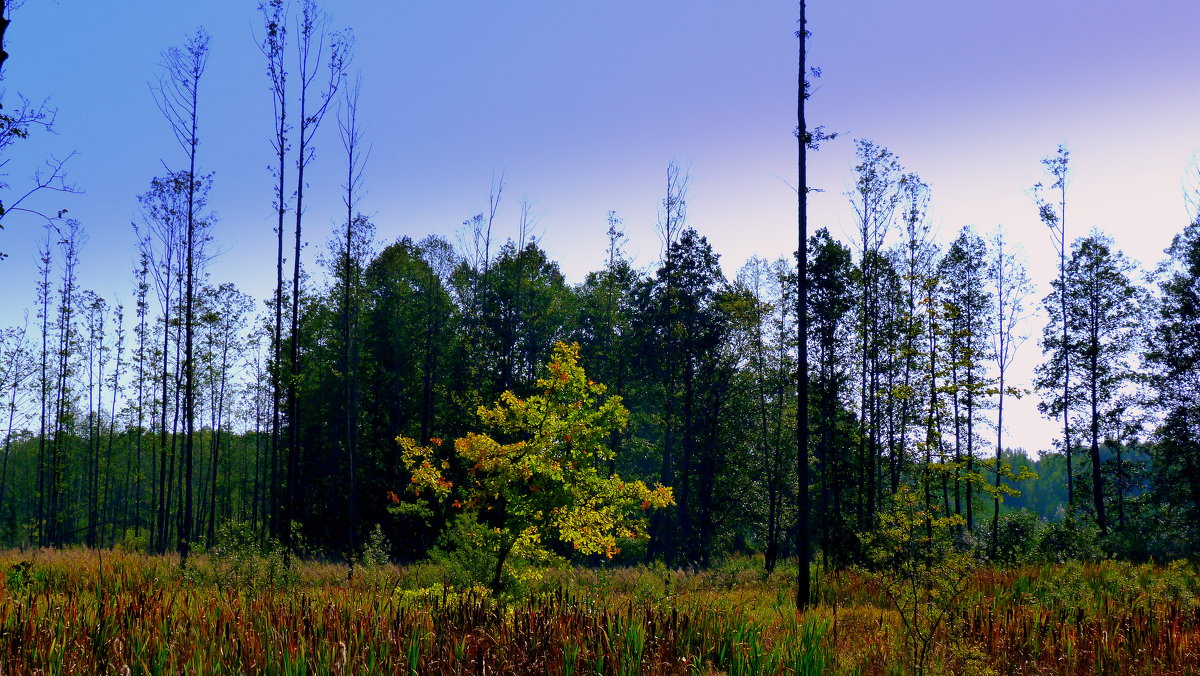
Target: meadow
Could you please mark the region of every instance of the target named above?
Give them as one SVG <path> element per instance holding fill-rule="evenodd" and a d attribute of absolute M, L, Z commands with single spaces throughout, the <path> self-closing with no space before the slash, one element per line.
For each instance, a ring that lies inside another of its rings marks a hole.
<path fill-rule="evenodd" d="M 482 588 L 454 589 L 445 569 L 435 564 L 358 566 L 351 576 L 347 566 L 258 556 L 195 556 L 183 572 L 176 557 L 82 549 L 0 552 L 0 569 L 5 571 L 0 609 L 0 671 L 4 674 L 597 674 L 1192 674 L 1200 672 L 1200 577 L 1192 564 L 1073 563 L 971 571 L 942 621 L 932 622 L 939 601 L 931 599 L 914 614 L 889 601 L 881 580 L 867 571 L 817 572 L 818 602 L 812 611 L 797 616 L 791 599 L 796 569 L 783 566 L 766 576 L 759 557 L 732 558 L 706 571 L 673 571 L 661 566 L 604 569 L 584 567 L 523 571 L 520 594 L 496 598 Z M 926 639 L 929 648 L 915 660 L 911 648 Z"/>

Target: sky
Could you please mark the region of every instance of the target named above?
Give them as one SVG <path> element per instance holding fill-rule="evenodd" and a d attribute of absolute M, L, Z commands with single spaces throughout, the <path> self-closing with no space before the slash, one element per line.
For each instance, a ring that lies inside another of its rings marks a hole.
<path fill-rule="evenodd" d="M 689 170 L 688 219 L 714 246 L 729 277 L 753 254 L 773 259 L 795 249 L 796 3 L 769 0 L 609 0 L 598 4 L 543 0 L 344 0 L 328 4 L 334 28 L 350 27 L 356 40 L 352 71 L 363 75 L 360 117 L 371 149 L 361 209 L 374 219 L 381 242 L 436 233 L 455 241 L 463 221 L 484 209 L 494 176 L 507 181 L 495 232 L 501 239 L 516 235 L 521 200 L 530 202 L 541 244 L 573 283 L 602 264 L 608 210 L 621 216 L 636 265 L 651 265 L 661 251 L 654 227 L 669 160 Z M 1116 0 L 1016 0 L 1004 4 L 952 0 L 814 0 L 809 3 L 809 64 L 821 68 L 807 118 L 841 135 L 810 156 L 810 223 L 848 241 L 854 223 L 848 200 L 857 137 L 888 147 L 933 188 L 930 217 L 943 242 L 969 224 L 984 233 L 1001 225 L 1024 250 L 1040 305 L 1057 267 L 1048 232 L 1038 219 L 1028 188 L 1046 177 L 1038 160 L 1065 143 L 1071 154 L 1067 228 L 1072 239 L 1099 227 L 1147 270 L 1189 219 L 1184 195 L 1200 140 L 1199 42 L 1200 2 L 1156 0 L 1138 5 Z M 36 0 L 16 10 L 5 38 L 4 100 L 49 98 L 58 111 L 56 135 L 38 134 L 14 146 L 3 169 L 15 191 L 44 158 L 76 153 L 67 166 L 80 195 L 41 195 L 37 207 L 68 210 L 89 232 L 80 267 L 82 286 L 129 303 L 137 196 L 167 167 L 183 167 L 183 157 L 149 94 L 165 48 L 180 44 L 200 25 L 212 35 L 209 68 L 202 81 L 199 163 L 215 175 L 210 205 L 219 215 L 211 274 L 263 299 L 273 285 L 271 98 L 258 42 L 262 23 L 254 1 L 191 3 L 134 0 L 118 3 Z M 344 159 L 332 117 L 319 132 L 307 193 L 305 266 L 310 267 L 340 217 Z M 12 215 L 1 232 L 0 325 L 14 324 L 33 300 L 38 222 Z M 1057 423 L 1041 419 L 1033 395 L 1007 405 L 1006 445 L 1048 449 Z M 1041 355 L 1037 343 L 1045 318 L 1031 313 L 1011 376 L 1026 386 Z"/>

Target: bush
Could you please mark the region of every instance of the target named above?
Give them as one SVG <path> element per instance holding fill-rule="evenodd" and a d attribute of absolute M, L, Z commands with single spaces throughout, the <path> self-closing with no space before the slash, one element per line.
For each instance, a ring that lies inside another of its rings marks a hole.
<path fill-rule="evenodd" d="M 1099 545 L 1099 535 L 1097 526 L 1089 520 L 1080 519 L 1070 512 L 1063 512 L 1060 520 L 1046 524 L 1041 544 L 1041 556 L 1046 562 L 1089 561 L 1103 558 L 1103 552 Z"/>
<path fill-rule="evenodd" d="M 435 541 L 435 545 L 430 554 L 430 559 L 441 567 L 447 576 L 447 582 L 456 589 L 467 589 L 480 584 L 486 585 L 492 580 L 497 562 L 497 553 L 482 544 L 487 541 L 487 527 L 476 520 L 473 514 L 463 513 L 458 515 L 444 533 Z"/>
<path fill-rule="evenodd" d="M 1000 514 L 997 526 L 997 543 L 993 560 L 997 563 L 1011 565 L 1039 563 L 1045 556 L 1043 545 L 1048 526 L 1037 514 L 1029 510 L 1021 509 Z"/>
<path fill-rule="evenodd" d="M 147 553 L 149 546 L 149 535 L 148 531 L 140 535 L 135 535 L 134 529 L 126 529 L 123 534 L 123 539 L 116 544 L 116 548 L 121 551 L 128 553 Z"/>
<path fill-rule="evenodd" d="M 273 539 L 268 539 L 264 546 L 260 546 L 254 529 L 246 522 L 231 520 L 223 523 L 216 529 L 214 545 L 209 549 L 209 560 L 216 585 L 220 588 L 229 587 L 252 590 L 268 587 L 287 587 L 295 583 L 299 574 L 290 566 L 286 565 L 283 547 Z"/>
<path fill-rule="evenodd" d="M 363 545 L 360 555 L 352 558 L 351 565 L 352 577 L 359 576 L 369 586 L 381 588 L 390 584 L 388 565 L 390 561 L 391 543 L 383 533 L 380 525 L 376 524 Z"/>
<path fill-rule="evenodd" d="M 28 560 L 21 560 L 9 567 L 5 574 L 5 580 L 6 586 L 10 594 L 14 594 L 24 590 L 31 578 L 31 570 L 33 566 L 32 562 Z"/>
<path fill-rule="evenodd" d="M 1126 505 L 1127 521 L 1124 529 L 1114 523 L 1107 538 L 1103 542 L 1103 549 L 1115 558 L 1136 561 L 1172 561 L 1195 556 L 1196 524 L 1191 510 L 1167 503 L 1155 503 L 1146 496 L 1128 500 Z"/>
<path fill-rule="evenodd" d="M 390 561 L 391 543 L 383 533 L 380 525 L 376 524 L 364 544 L 360 560 L 361 565 L 365 567 L 375 567 L 387 565 Z"/>

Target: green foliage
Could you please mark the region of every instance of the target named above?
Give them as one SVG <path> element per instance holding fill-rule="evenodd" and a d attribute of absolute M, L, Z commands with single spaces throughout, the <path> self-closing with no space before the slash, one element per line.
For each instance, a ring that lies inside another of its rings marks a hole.
<path fill-rule="evenodd" d="M 379 524 L 375 524 L 358 556 L 351 558 L 351 578 L 357 577 L 364 581 L 369 587 L 378 588 L 385 587 L 389 578 L 389 570 L 390 554 L 392 546 Z"/>
<path fill-rule="evenodd" d="M 1030 510 L 1019 509 L 1001 512 L 997 526 L 995 551 L 990 551 L 991 522 L 976 524 L 976 531 L 970 535 L 970 542 L 975 543 L 980 556 L 1002 566 L 1018 566 L 1077 561 L 1094 561 L 1104 558 L 1100 535 L 1094 520 L 1060 509 L 1056 519 L 1043 519 Z"/>
<path fill-rule="evenodd" d="M 1099 530 L 1093 521 L 1081 519 L 1069 512 L 1065 512 L 1063 518 L 1057 522 L 1050 522 L 1045 525 L 1041 548 L 1045 560 L 1052 562 L 1081 561 L 1094 561 L 1103 557 L 1103 553 L 1099 546 Z"/>
<path fill-rule="evenodd" d="M 21 560 L 9 566 L 5 573 L 5 580 L 6 586 L 10 593 L 18 593 L 24 589 L 31 578 L 31 570 L 34 564 L 29 560 Z"/>
<path fill-rule="evenodd" d="M 1001 513 L 997 529 L 997 540 L 993 560 L 998 563 L 1010 565 L 1032 563 L 1040 561 L 1045 553 L 1042 545 L 1045 534 L 1049 526 L 1034 513 L 1026 510 L 1019 510 Z"/>
<path fill-rule="evenodd" d="M 391 543 L 383 533 L 380 525 L 376 524 L 364 544 L 360 562 L 364 567 L 381 566 L 386 565 L 390 559 Z"/>
<path fill-rule="evenodd" d="M 936 508 L 926 509 L 920 496 L 908 486 L 901 486 L 894 496 L 890 509 L 879 514 L 879 528 L 862 535 L 873 567 L 870 575 L 880 585 L 890 604 L 899 614 L 907 666 L 915 673 L 925 674 L 935 638 L 945 623 L 953 621 L 957 603 L 966 590 L 974 565 L 973 559 L 954 543 L 953 530 L 964 523 L 961 517 L 940 515 Z"/>
<path fill-rule="evenodd" d="M 458 589 L 466 589 L 490 583 L 494 577 L 498 556 L 495 550 L 482 544 L 488 540 L 490 529 L 478 521 L 473 513 L 459 513 L 436 541 L 429 554 L 431 560 L 440 566 L 445 576 L 444 581 Z M 503 582 L 511 589 L 516 581 L 508 570 Z"/>
<path fill-rule="evenodd" d="M 126 528 L 121 541 L 117 543 L 117 548 L 122 551 L 129 553 L 147 553 L 149 550 L 149 533 L 144 531 L 141 535 L 137 535 L 135 529 Z"/>
<path fill-rule="evenodd" d="M 298 581 L 297 572 L 286 564 L 283 546 L 273 539 L 266 539 L 265 544 L 260 544 L 259 536 L 248 523 L 229 519 L 215 529 L 215 544 L 207 551 L 213 580 L 218 587 L 245 590 L 256 590 L 266 588 L 282 588 L 294 585 Z"/>
<path fill-rule="evenodd" d="M 1037 477 L 1019 485 L 1020 495 L 1008 496 L 1001 508 L 1011 510 L 1030 510 L 1044 520 L 1055 520 L 1061 517 L 1060 509 L 1067 503 L 1067 484 L 1065 456 L 1060 453 L 1044 452 L 1035 459 L 1020 451 L 1005 450 L 1004 461 L 1013 465 L 1026 465 Z"/>

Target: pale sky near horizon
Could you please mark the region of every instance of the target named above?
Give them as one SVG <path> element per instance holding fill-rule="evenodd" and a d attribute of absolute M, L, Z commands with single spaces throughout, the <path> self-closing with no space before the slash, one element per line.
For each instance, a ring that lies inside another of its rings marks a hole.
<path fill-rule="evenodd" d="M 689 221 L 712 242 L 729 277 L 752 255 L 774 258 L 795 248 L 795 3 L 700 0 L 612 0 L 606 3 L 345 0 L 326 3 L 335 27 L 352 26 L 356 39 L 355 69 L 363 73 L 362 120 L 372 146 L 363 210 L 373 216 L 381 240 L 438 233 L 453 241 L 462 221 L 483 209 L 492 177 L 503 171 L 508 182 L 497 228 L 500 238 L 515 235 L 520 199 L 530 200 L 543 245 L 573 283 L 601 265 L 608 209 L 623 217 L 635 263 L 648 266 L 660 253 L 654 225 L 668 160 L 690 167 Z M 1073 154 L 1067 221 L 1071 239 L 1101 228 L 1147 270 L 1190 217 L 1182 197 L 1193 155 L 1200 146 L 1200 46 L 1193 34 L 1200 21 L 1200 2 L 1157 0 L 1134 6 L 1117 0 L 1020 0 L 1013 2 L 814 0 L 809 3 L 809 63 L 823 70 L 809 105 L 808 120 L 842 134 L 810 157 L 810 223 L 848 239 L 854 216 L 844 195 L 852 180 L 853 138 L 868 138 L 889 148 L 932 186 L 931 219 L 944 242 L 969 223 L 986 232 L 1001 223 L 1026 252 L 1039 306 L 1056 268 L 1048 234 L 1038 219 L 1027 189 L 1045 176 L 1038 161 L 1063 142 Z M 50 97 L 59 110 L 57 136 L 37 135 L 16 145 L 5 171 L 16 189 L 40 158 L 78 151 L 68 170 L 85 194 L 42 200 L 79 218 L 91 237 L 82 254 L 81 283 L 109 297 L 130 298 L 135 197 L 166 164 L 180 165 L 179 153 L 148 92 L 161 53 L 202 24 L 212 36 L 212 55 L 202 90 L 200 162 L 216 174 L 211 205 L 222 218 L 214 231 L 222 254 L 210 268 L 215 281 L 231 281 L 261 299 L 272 286 L 274 252 L 269 174 L 271 102 L 256 36 L 261 20 L 254 2 L 27 2 L 15 14 L 6 38 L 5 99 Z M 342 153 L 331 117 L 321 133 L 309 187 L 305 265 L 310 267 L 341 212 Z M 0 234 L 1 326 L 20 321 L 21 308 L 32 304 L 37 223 L 12 216 Z M 1048 448 L 1057 424 L 1040 418 L 1032 397 L 1010 404 L 1006 440 L 1033 451 Z M 1034 316 L 1012 374 L 1020 385 L 1030 382 L 1043 319 Z"/>

